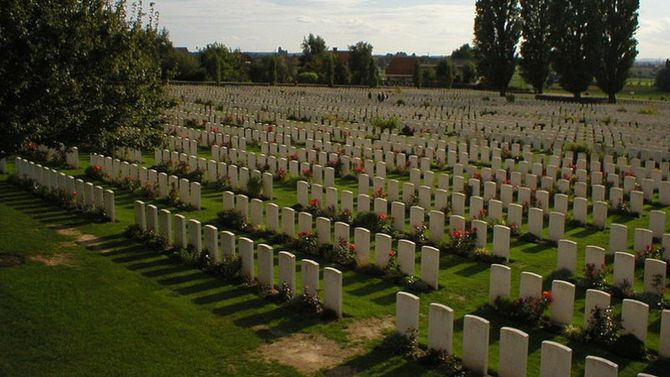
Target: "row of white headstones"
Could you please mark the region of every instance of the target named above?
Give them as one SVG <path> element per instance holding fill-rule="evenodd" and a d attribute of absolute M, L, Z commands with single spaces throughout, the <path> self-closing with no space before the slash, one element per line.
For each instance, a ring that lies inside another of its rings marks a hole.
<path fill-rule="evenodd" d="M 221 263 L 224 259 L 239 256 L 241 260 L 241 275 L 251 282 L 255 277 L 262 286 L 275 287 L 274 268 L 274 250 L 271 246 L 264 244 L 254 245 L 254 241 L 245 237 L 238 237 L 230 231 L 219 231 L 214 225 L 205 225 L 204 229 L 199 221 L 194 219 L 187 220 L 183 215 L 178 214 L 172 215 L 169 210 L 159 209 L 153 205 L 146 205 L 141 201 L 135 201 L 134 207 L 136 224 L 144 231 L 149 231 L 163 236 L 169 244 L 182 248 L 191 247 L 199 253 L 206 251 L 214 263 Z M 328 267 L 323 269 L 324 308 L 333 311 L 338 317 L 342 317 L 342 274 L 339 270 Z M 278 287 L 285 285 L 296 295 L 296 256 L 289 252 L 281 251 L 278 254 L 279 268 Z M 302 294 L 318 297 L 320 290 L 320 268 L 317 262 L 307 259 L 302 259 Z M 258 264 L 258 273 L 256 275 L 255 260 Z"/>
<path fill-rule="evenodd" d="M 463 340 L 462 359 L 465 367 L 481 375 L 488 375 L 490 324 L 488 320 L 475 315 L 465 315 L 463 323 Z M 525 377 L 527 373 L 529 335 L 521 330 L 503 326 L 500 331 L 498 375 L 502 377 Z M 437 303 L 431 303 L 429 307 L 428 320 L 428 348 L 453 354 L 454 312 L 450 307 Z M 550 341 L 543 341 L 541 349 L 540 377 L 563 377 L 571 375 L 572 365 L 572 350 L 564 345 Z M 398 292 L 396 296 L 396 331 L 407 336 L 419 331 L 420 298 L 410 293 Z M 584 377 L 618 377 L 618 365 L 601 357 L 586 356 Z M 670 357 L 670 311 L 666 310 L 662 314 L 661 357 Z M 640 324 L 643 313 L 637 312 L 634 304 L 628 308 L 627 323 Z M 561 291 L 562 287 L 567 282 L 555 281 L 553 295 Z M 652 377 L 651 375 L 640 373 L 637 377 Z M 556 307 L 563 310 L 558 304 L 552 304 L 552 308 Z M 623 308 L 628 306 L 626 301 Z"/>
<path fill-rule="evenodd" d="M 35 183 L 40 187 L 44 187 L 54 193 L 61 193 L 72 198 L 75 202 L 78 208 L 94 210 L 100 209 L 109 220 L 115 221 L 115 207 L 114 192 L 111 190 L 106 190 L 101 186 L 97 186 L 90 182 L 86 182 L 81 179 L 76 179 L 70 175 L 66 175 L 55 170 L 17 156 L 15 160 L 16 168 L 16 172 L 19 179 L 24 180 L 29 180 Z"/>

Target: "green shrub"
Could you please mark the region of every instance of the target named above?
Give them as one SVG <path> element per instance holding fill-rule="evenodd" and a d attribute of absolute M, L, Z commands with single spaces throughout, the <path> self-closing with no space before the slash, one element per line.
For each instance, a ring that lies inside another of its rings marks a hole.
<path fill-rule="evenodd" d="M 319 79 L 319 77 L 317 73 L 313 72 L 303 72 L 299 74 L 298 73 L 297 80 L 299 83 L 309 84 L 313 84 L 318 83 Z"/>
<path fill-rule="evenodd" d="M 399 355 L 413 359 L 417 358 L 419 354 L 418 332 L 415 330 L 410 332 L 407 334 L 403 334 L 398 332 L 394 332 L 386 336 L 379 347 L 384 351 L 392 355 Z"/>
<path fill-rule="evenodd" d="M 231 228 L 237 230 L 244 230 L 246 227 L 246 218 L 238 212 L 234 210 L 225 210 L 218 213 L 217 216 L 218 218 L 217 223 L 223 227 Z"/>
<path fill-rule="evenodd" d="M 614 307 L 610 306 L 605 308 L 596 307 L 592 312 L 583 335 L 586 342 L 591 342 L 591 341 L 605 345 L 611 345 L 615 343 L 619 337 L 619 332 L 621 331 L 622 327 L 621 321 L 614 315 Z"/>
<path fill-rule="evenodd" d="M 381 130 L 381 131 L 388 130 L 392 130 L 400 127 L 400 119 L 397 117 L 392 117 L 387 119 L 378 117 L 372 120 L 371 124 L 376 128 L 382 129 Z"/>
<path fill-rule="evenodd" d="M 248 181 L 247 184 L 247 194 L 252 198 L 260 198 L 261 194 L 262 186 L 262 178 L 257 176 L 251 176 Z"/>

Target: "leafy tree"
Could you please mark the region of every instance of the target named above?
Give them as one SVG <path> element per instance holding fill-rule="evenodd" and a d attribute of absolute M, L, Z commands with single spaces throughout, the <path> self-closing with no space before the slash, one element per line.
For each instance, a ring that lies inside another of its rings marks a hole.
<path fill-rule="evenodd" d="M 57 147 L 62 144 L 108 153 L 118 147 L 149 148 L 161 144 L 161 113 L 166 105 L 161 78 L 159 35 L 156 24 L 156 14 L 150 9 L 148 19 L 141 9 L 130 15 L 125 12 L 127 4 L 123 1 L 112 3 L 106 0 L 63 0 L 59 1 L 39 0 L 4 0 L 0 14 L 0 79 L 3 89 L 0 94 L 0 150 L 7 154 L 17 153 L 28 141 Z"/>
<path fill-rule="evenodd" d="M 369 60 L 368 72 L 369 70 L 369 80 L 368 85 L 373 88 L 378 86 L 379 76 L 377 64 L 374 59 L 375 58 L 373 58 Z"/>
<path fill-rule="evenodd" d="M 435 71 L 436 75 L 437 85 L 442 88 L 451 88 L 453 84 L 454 80 L 454 69 L 452 64 L 447 60 L 442 60 L 437 64 Z"/>
<path fill-rule="evenodd" d="M 665 63 L 665 67 L 659 70 L 655 79 L 655 86 L 659 89 L 665 92 L 670 92 L 670 58 Z"/>
<path fill-rule="evenodd" d="M 622 90 L 629 75 L 630 69 L 633 65 L 637 54 L 637 42 L 635 35 L 639 25 L 638 20 L 639 0 L 601 0 L 603 26 L 601 35 L 603 48 L 600 66 L 595 75 L 599 87 L 608 95 L 609 103 L 616 103 L 616 94 Z"/>
<path fill-rule="evenodd" d="M 351 81 L 351 73 L 348 66 L 338 58 L 336 59 L 335 72 L 335 82 L 339 85 L 349 85 Z"/>
<path fill-rule="evenodd" d="M 551 0 L 520 0 L 521 8 L 521 17 L 523 21 L 522 33 L 524 39 L 520 48 L 522 58 L 520 62 L 521 74 L 525 81 L 532 85 L 536 93 L 542 94 L 550 72 L 550 63 L 551 52 L 549 6 Z"/>
<path fill-rule="evenodd" d="M 474 59 L 474 51 L 472 47 L 468 44 L 467 43 L 452 52 L 450 58 L 454 60 L 470 60 Z"/>
<path fill-rule="evenodd" d="M 320 36 L 316 36 L 310 33 L 308 36 L 304 37 L 303 41 L 301 45 L 304 59 L 307 63 L 311 62 L 317 57 L 324 53 L 327 49 L 326 43 L 324 39 Z"/>
<path fill-rule="evenodd" d="M 278 81 L 278 64 L 277 60 L 278 60 L 276 56 L 273 55 L 269 57 L 268 62 L 268 71 L 269 81 L 271 85 L 276 85 Z"/>
<path fill-rule="evenodd" d="M 474 33 L 475 31 L 475 39 L 474 43 L 477 50 L 478 64 L 478 69 L 487 82 L 500 91 L 501 96 L 505 95 L 510 81 L 515 71 L 516 61 L 516 48 L 521 32 L 521 21 L 518 0 L 477 0 Z"/>
<path fill-rule="evenodd" d="M 200 51 L 200 61 L 202 66 L 205 70 L 207 75 L 207 79 L 215 81 L 219 83 L 223 81 L 247 81 L 247 75 L 245 70 L 241 53 L 239 50 L 232 51 L 222 44 L 218 43 L 209 44 Z"/>
<path fill-rule="evenodd" d="M 329 87 L 333 87 L 335 83 L 335 58 L 333 53 L 326 52 L 324 56 L 325 67 L 325 82 Z"/>
<path fill-rule="evenodd" d="M 413 75 L 413 82 L 415 87 L 420 88 L 422 87 L 424 80 L 423 78 L 424 72 L 422 68 L 418 59 L 417 59 L 415 63 L 415 65 Z"/>
<path fill-rule="evenodd" d="M 473 63 L 469 62 L 468 61 L 461 69 L 461 78 L 463 83 L 467 84 L 474 83 L 477 79 L 477 72 L 476 67 Z"/>
<path fill-rule="evenodd" d="M 349 47 L 350 53 L 349 65 L 352 75 L 352 83 L 358 85 L 366 85 L 371 86 L 376 76 L 373 77 L 371 68 L 371 64 L 374 64 L 374 59 L 372 55 L 373 47 L 371 44 L 364 42 L 359 42 L 356 44 Z"/>
<path fill-rule="evenodd" d="M 175 70 L 173 78 L 177 80 L 196 81 L 204 81 L 206 78 L 206 72 L 200 65 L 199 59 L 187 52 L 178 50 L 174 50 L 171 58 L 174 59 L 175 66 Z"/>
<path fill-rule="evenodd" d="M 551 24 L 551 35 L 552 49 L 551 58 L 553 67 L 559 76 L 559 84 L 567 91 L 573 94 L 577 98 L 581 98 L 581 92 L 587 90 L 593 79 L 596 70 L 599 66 L 601 53 L 601 27 L 600 22 L 598 0 L 564 0 L 562 1 L 551 1 L 549 9 Z"/>

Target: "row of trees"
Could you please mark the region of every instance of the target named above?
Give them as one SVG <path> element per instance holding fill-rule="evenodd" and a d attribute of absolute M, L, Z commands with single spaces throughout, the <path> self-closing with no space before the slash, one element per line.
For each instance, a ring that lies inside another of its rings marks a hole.
<path fill-rule="evenodd" d="M 457 67 L 452 63 L 453 57 L 450 59 L 444 59 L 440 61 L 435 65 L 422 65 L 418 60 L 415 66 L 413 79 L 414 85 L 419 88 L 425 87 L 442 88 L 450 88 L 455 84 L 470 84 L 476 81 L 477 74 L 475 65 L 471 62 L 467 62 L 460 67 Z"/>
<path fill-rule="evenodd" d="M 622 90 L 637 54 L 635 34 L 638 28 L 639 0 L 476 0 L 475 47 L 478 63 L 478 71 L 488 84 L 500 90 L 501 95 L 505 94 L 516 68 L 518 43 L 522 35 L 520 66 L 522 77 L 532 85 L 536 92 L 541 94 L 552 69 L 557 73 L 559 84 L 578 99 L 595 78 L 597 84 L 609 97 L 609 102 L 616 102 L 616 93 Z"/>
<path fill-rule="evenodd" d="M 222 44 L 216 43 L 210 44 L 194 54 L 172 48 L 164 57 L 163 68 L 166 77 L 171 77 L 178 80 L 195 81 L 224 81 L 282 83 L 316 83 L 332 85 L 355 85 L 376 86 L 378 82 L 377 66 L 372 54 L 373 46 L 365 42 L 359 42 L 349 47 L 346 59 L 334 51 L 330 51 L 322 37 L 309 34 L 302 42 L 302 53 L 298 58 L 284 53 L 269 54 L 256 59 L 237 50 L 231 50 Z M 166 35 L 165 44 L 172 45 Z"/>

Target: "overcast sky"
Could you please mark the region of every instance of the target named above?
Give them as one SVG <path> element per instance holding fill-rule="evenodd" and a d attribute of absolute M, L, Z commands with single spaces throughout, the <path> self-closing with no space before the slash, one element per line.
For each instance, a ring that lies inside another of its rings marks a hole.
<path fill-rule="evenodd" d="M 361 40 L 369 42 L 373 45 L 375 54 L 402 51 L 419 54 L 446 55 L 459 46 L 472 40 L 475 0 L 233 0 L 156 0 L 162 26 L 168 29 L 175 46 L 184 46 L 194 50 L 216 41 L 244 51 L 275 51 L 279 46 L 292 52 L 298 52 L 303 36 L 311 32 L 323 36 L 328 46 L 342 49 Z M 638 34 L 640 58 L 670 58 L 670 0 L 641 0 L 640 27 Z"/>

